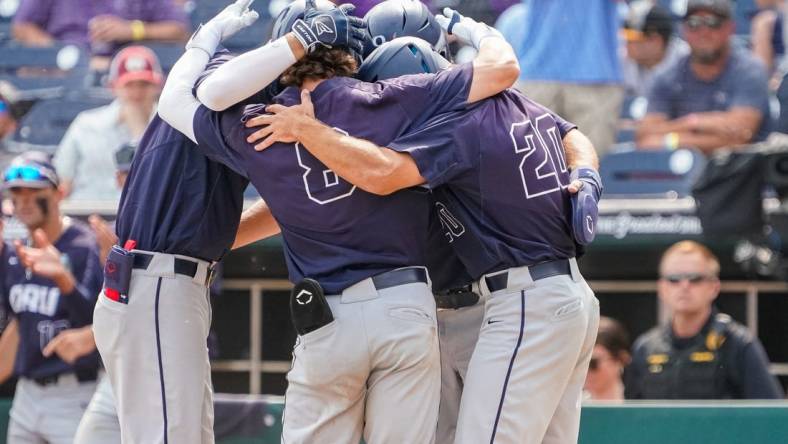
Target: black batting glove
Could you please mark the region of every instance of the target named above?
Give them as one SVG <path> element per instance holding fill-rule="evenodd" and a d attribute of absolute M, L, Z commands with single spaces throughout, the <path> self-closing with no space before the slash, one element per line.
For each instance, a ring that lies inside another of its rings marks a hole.
<path fill-rule="evenodd" d="M 307 0 L 304 19 L 296 21 L 291 30 L 308 53 L 313 52 L 317 47 L 339 48 L 344 47 L 355 53 L 362 53 L 366 25 L 362 19 L 349 15 L 356 7 L 350 4 L 344 4 L 334 9 L 327 11 L 317 11 L 314 0 Z"/>

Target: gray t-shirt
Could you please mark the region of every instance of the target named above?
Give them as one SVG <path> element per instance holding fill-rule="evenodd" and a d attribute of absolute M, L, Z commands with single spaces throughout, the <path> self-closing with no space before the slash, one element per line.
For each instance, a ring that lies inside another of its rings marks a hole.
<path fill-rule="evenodd" d="M 690 56 L 686 55 L 655 75 L 653 87 L 648 95 L 648 113 L 663 113 L 671 120 L 693 113 L 715 111 L 724 111 L 737 107 L 748 107 L 758 109 L 764 115 L 761 126 L 752 142 L 764 140 L 768 134 L 770 117 L 769 106 L 768 77 L 765 67 L 745 50 L 732 48 L 730 57 L 725 68 L 719 77 L 709 82 L 698 79 L 690 69 Z"/>

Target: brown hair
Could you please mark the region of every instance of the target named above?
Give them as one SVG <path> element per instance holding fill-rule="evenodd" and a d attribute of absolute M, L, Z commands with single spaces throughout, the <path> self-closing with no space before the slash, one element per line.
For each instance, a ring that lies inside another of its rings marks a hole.
<path fill-rule="evenodd" d="M 660 273 L 665 262 L 668 257 L 677 254 L 700 254 L 709 265 L 710 271 L 713 276 L 719 276 L 720 266 L 718 258 L 705 246 L 697 242 L 690 240 L 685 240 L 674 244 L 664 252 L 660 261 Z"/>
<path fill-rule="evenodd" d="M 321 80 L 339 76 L 350 77 L 357 71 L 358 66 L 354 57 L 345 50 L 339 49 L 320 48 L 306 56 L 283 73 L 280 79 L 281 84 L 288 86 L 301 86 L 303 82 L 309 79 Z"/>
<path fill-rule="evenodd" d="M 600 319 L 596 343 L 602 346 L 609 351 L 612 357 L 625 365 L 629 362 L 630 339 L 628 333 L 621 323 L 611 318 L 602 316 Z"/>

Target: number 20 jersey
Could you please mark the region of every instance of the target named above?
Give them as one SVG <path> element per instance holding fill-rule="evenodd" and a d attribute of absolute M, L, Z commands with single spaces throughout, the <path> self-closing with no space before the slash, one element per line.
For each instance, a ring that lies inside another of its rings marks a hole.
<path fill-rule="evenodd" d="M 576 127 L 512 88 L 502 93 L 473 105 L 466 110 L 446 113 L 433 118 L 417 130 L 403 136 L 389 145 L 392 149 L 409 153 L 414 159 L 423 177 L 427 180 L 436 200 L 436 210 L 449 241 L 471 275 L 476 279 L 486 273 L 553 260 L 574 257 L 576 253 L 571 227 L 571 209 L 568 192 L 569 176 L 562 141 L 564 135 Z"/>

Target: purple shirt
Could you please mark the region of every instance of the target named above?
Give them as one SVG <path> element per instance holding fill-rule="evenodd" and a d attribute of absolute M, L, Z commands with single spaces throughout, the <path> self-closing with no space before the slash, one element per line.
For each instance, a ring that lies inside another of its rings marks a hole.
<path fill-rule="evenodd" d="M 553 260 L 574 257 L 576 253 L 571 226 L 571 211 L 568 191 L 569 177 L 562 142 L 563 136 L 575 126 L 514 90 L 510 89 L 489 99 L 480 102 L 466 110 L 448 113 L 433 118 L 418 130 L 407 134 L 386 146 L 410 154 L 433 192 L 439 217 L 446 237 L 472 277 L 476 279 L 486 273 Z"/>
<path fill-rule="evenodd" d="M 244 128 L 243 119 L 264 113 L 264 106 L 240 106 L 218 114 L 200 106 L 195 116 L 193 125 L 199 148 L 212 158 L 222 162 L 241 174 L 247 176 L 269 206 L 281 229 L 290 278 L 295 283 L 306 277 L 316 279 L 328 294 L 336 294 L 349 286 L 366 278 L 401 267 L 425 265 L 430 203 L 428 193 L 421 188 L 403 190 L 388 196 L 374 195 L 352 185 L 327 168 L 300 145 L 278 143 L 258 153 L 245 139 L 252 130 Z M 319 84 L 311 94 L 318 119 L 340 131 L 384 145 L 436 115 L 465 108 L 473 72 L 470 63 L 438 73 L 406 76 L 372 84 L 345 77 L 328 79 Z M 301 102 L 298 88 L 288 88 L 275 99 L 288 107 Z"/>
<path fill-rule="evenodd" d="M 59 41 L 77 44 L 87 47 L 89 46 L 88 22 L 94 17 L 101 15 L 114 15 L 129 20 L 141 20 L 145 22 L 178 21 L 187 26 L 188 22 L 184 11 L 171 0 L 117 0 L 113 1 L 91 0 L 22 0 L 18 10 L 14 17 L 14 22 L 25 22 L 37 25 Z"/>

